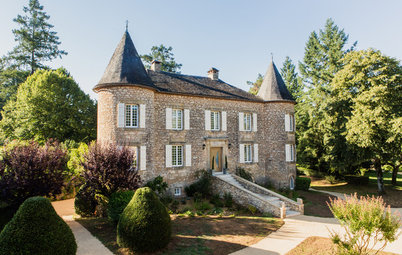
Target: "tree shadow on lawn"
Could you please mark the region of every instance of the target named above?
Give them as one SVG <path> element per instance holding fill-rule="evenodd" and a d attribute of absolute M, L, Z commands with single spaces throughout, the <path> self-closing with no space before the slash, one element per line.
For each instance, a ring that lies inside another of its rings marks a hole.
<path fill-rule="evenodd" d="M 172 215 L 172 239 L 167 248 L 154 254 L 228 254 L 244 248 L 256 243 L 283 225 L 283 221 L 270 218 L 246 217 L 232 218 L 234 217 L 224 217 L 222 218 L 210 216 L 202 217 L 179 217 L 176 215 Z M 127 249 L 119 248 L 116 242 L 116 227 L 106 219 L 93 218 L 83 219 L 76 220 L 86 228 L 104 244 L 108 248 L 115 254 L 125 255 L 134 254 Z"/>

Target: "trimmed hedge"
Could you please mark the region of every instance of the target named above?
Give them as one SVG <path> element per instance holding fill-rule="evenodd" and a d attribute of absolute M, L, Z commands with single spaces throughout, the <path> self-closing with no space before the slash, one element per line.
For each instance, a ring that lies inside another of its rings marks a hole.
<path fill-rule="evenodd" d="M 0 233 L 2 230 L 9 221 L 11 220 L 18 209 L 18 206 L 12 206 L 4 205 L 0 205 Z"/>
<path fill-rule="evenodd" d="M 137 189 L 132 199 L 121 215 L 117 229 L 117 242 L 119 246 L 131 248 L 132 250 L 142 252 L 152 252 L 164 248 L 169 243 L 171 236 L 171 220 L 166 208 L 159 200 L 155 193 L 148 187 Z"/>
<path fill-rule="evenodd" d="M 67 255 L 72 255 L 76 254 L 77 246 L 73 233 L 66 223 L 59 217 L 48 199 L 41 197 L 33 197 L 27 199 L 20 207 L 10 222 L 4 228 L 0 235 L 0 255 L 18 254 Z"/>
<path fill-rule="evenodd" d="M 346 175 L 344 178 L 348 184 L 359 185 L 368 185 L 369 183 L 369 177 L 367 176 L 360 176 Z"/>
<path fill-rule="evenodd" d="M 205 198 L 212 195 L 211 190 L 212 181 L 211 180 L 211 174 L 205 171 L 201 171 L 200 174 L 201 175 L 200 179 L 190 185 L 185 187 L 185 191 L 187 195 L 188 196 L 193 198 L 194 194 L 199 193 L 203 195 L 201 196 Z"/>
<path fill-rule="evenodd" d="M 304 177 L 296 177 L 296 184 L 295 189 L 298 190 L 303 190 L 308 191 L 310 186 L 311 180 L 310 178 Z"/>
<path fill-rule="evenodd" d="M 75 211 L 78 215 L 85 217 L 90 217 L 94 215 L 95 213 L 96 208 L 97 204 L 95 197 L 95 191 L 90 187 L 86 184 L 85 184 L 80 187 L 80 188 L 76 195 L 74 203 Z"/>
<path fill-rule="evenodd" d="M 131 200 L 135 192 L 133 191 L 119 191 L 112 194 L 109 200 L 107 211 L 108 218 L 113 221 L 113 223 L 117 224 L 122 213 Z"/>

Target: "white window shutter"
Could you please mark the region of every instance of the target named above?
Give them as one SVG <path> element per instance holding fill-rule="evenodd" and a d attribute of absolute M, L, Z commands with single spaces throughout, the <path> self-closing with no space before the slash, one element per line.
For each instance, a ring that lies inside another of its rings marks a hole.
<path fill-rule="evenodd" d="M 146 146 L 140 146 L 140 170 L 146 170 Z"/>
<path fill-rule="evenodd" d="M 290 116 L 289 114 L 285 114 L 285 131 L 288 132 L 290 131 Z"/>
<path fill-rule="evenodd" d="M 292 161 L 296 162 L 296 155 L 297 157 L 296 149 L 296 145 L 294 145 L 294 160 Z"/>
<path fill-rule="evenodd" d="M 244 144 L 239 144 L 239 162 L 241 163 L 245 163 L 244 156 Z"/>
<path fill-rule="evenodd" d="M 211 111 L 209 110 L 205 110 L 205 130 L 211 130 Z"/>
<path fill-rule="evenodd" d="M 226 111 L 223 111 L 221 112 L 222 116 L 222 131 L 227 131 L 227 115 Z"/>
<path fill-rule="evenodd" d="M 253 131 L 256 132 L 257 132 L 257 113 L 253 113 L 253 120 L 252 118 L 253 124 Z"/>
<path fill-rule="evenodd" d="M 166 160 L 165 158 L 166 163 L 166 167 L 172 167 L 172 146 L 170 145 L 166 145 Z"/>
<path fill-rule="evenodd" d="M 184 128 L 185 130 L 189 130 L 190 128 L 190 110 L 188 109 L 184 109 Z"/>
<path fill-rule="evenodd" d="M 293 119 L 293 131 L 296 132 L 296 122 L 294 114 L 292 117 Z"/>
<path fill-rule="evenodd" d="M 125 104 L 123 103 L 119 103 L 118 106 L 118 122 L 117 126 L 120 128 L 125 127 Z"/>
<path fill-rule="evenodd" d="M 191 156 L 192 158 L 191 146 L 190 144 L 186 144 L 185 147 L 185 165 L 187 166 L 191 166 Z"/>
<path fill-rule="evenodd" d="M 166 129 L 172 129 L 172 108 L 166 108 Z"/>
<path fill-rule="evenodd" d="M 290 144 L 286 144 L 285 147 L 285 152 L 286 162 L 290 162 L 291 160 L 291 150 L 290 146 L 291 146 Z"/>
<path fill-rule="evenodd" d="M 254 162 L 258 162 L 258 144 L 254 144 L 254 154 L 253 152 L 254 158 Z"/>
<path fill-rule="evenodd" d="M 239 131 L 244 131 L 244 114 L 243 112 L 239 112 Z"/>
<path fill-rule="evenodd" d="M 142 128 L 144 128 L 147 126 L 145 125 L 146 119 L 146 105 L 144 104 L 140 104 L 140 120 L 139 118 L 140 124 L 139 122 L 140 126 L 138 127 Z"/>

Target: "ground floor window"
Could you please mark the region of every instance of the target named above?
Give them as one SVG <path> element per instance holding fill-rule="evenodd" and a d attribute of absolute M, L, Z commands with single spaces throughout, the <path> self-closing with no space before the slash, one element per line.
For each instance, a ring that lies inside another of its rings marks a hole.
<path fill-rule="evenodd" d="M 245 163 L 249 163 L 252 162 L 252 148 L 251 144 L 245 144 L 244 147 L 244 161 Z"/>
<path fill-rule="evenodd" d="M 290 185 L 289 186 L 290 190 L 294 190 L 295 188 L 295 181 L 293 176 L 291 176 L 290 179 Z"/>
<path fill-rule="evenodd" d="M 172 148 L 172 166 L 176 167 L 179 166 L 183 166 L 183 146 L 181 145 L 173 145 Z"/>
<path fill-rule="evenodd" d="M 177 196 L 181 196 L 182 192 L 182 188 L 180 187 L 176 187 L 174 191 L 174 195 Z"/>

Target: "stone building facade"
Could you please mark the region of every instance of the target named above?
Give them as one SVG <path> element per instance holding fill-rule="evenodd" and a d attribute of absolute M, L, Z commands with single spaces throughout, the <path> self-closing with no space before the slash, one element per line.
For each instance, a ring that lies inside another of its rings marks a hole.
<path fill-rule="evenodd" d="M 171 192 L 177 195 L 182 195 L 185 187 L 194 181 L 196 170 L 211 169 L 215 172 L 227 171 L 233 173 L 238 166 L 250 172 L 257 183 L 268 181 L 277 187 L 293 188 L 296 175 L 295 156 L 295 145 L 294 102 L 274 64 L 270 63 L 261 88 L 257 96 L 241 90 L 220 80 L 218 70 L 213 68 L 208 72 L 208 77 L 191 76 L 160 71 L 160 62 L 154 61 L 150 69 L 146 71 L 127 31 L 118 46 L 101 80 L 94 90 L 98 95 L 98 121 L 97 138 L 99 143 L 110 142 L 132 147 L 136 153 L 136 164 L 143 179 L 148 180 L 160 175 L 168 182 Z"/>

